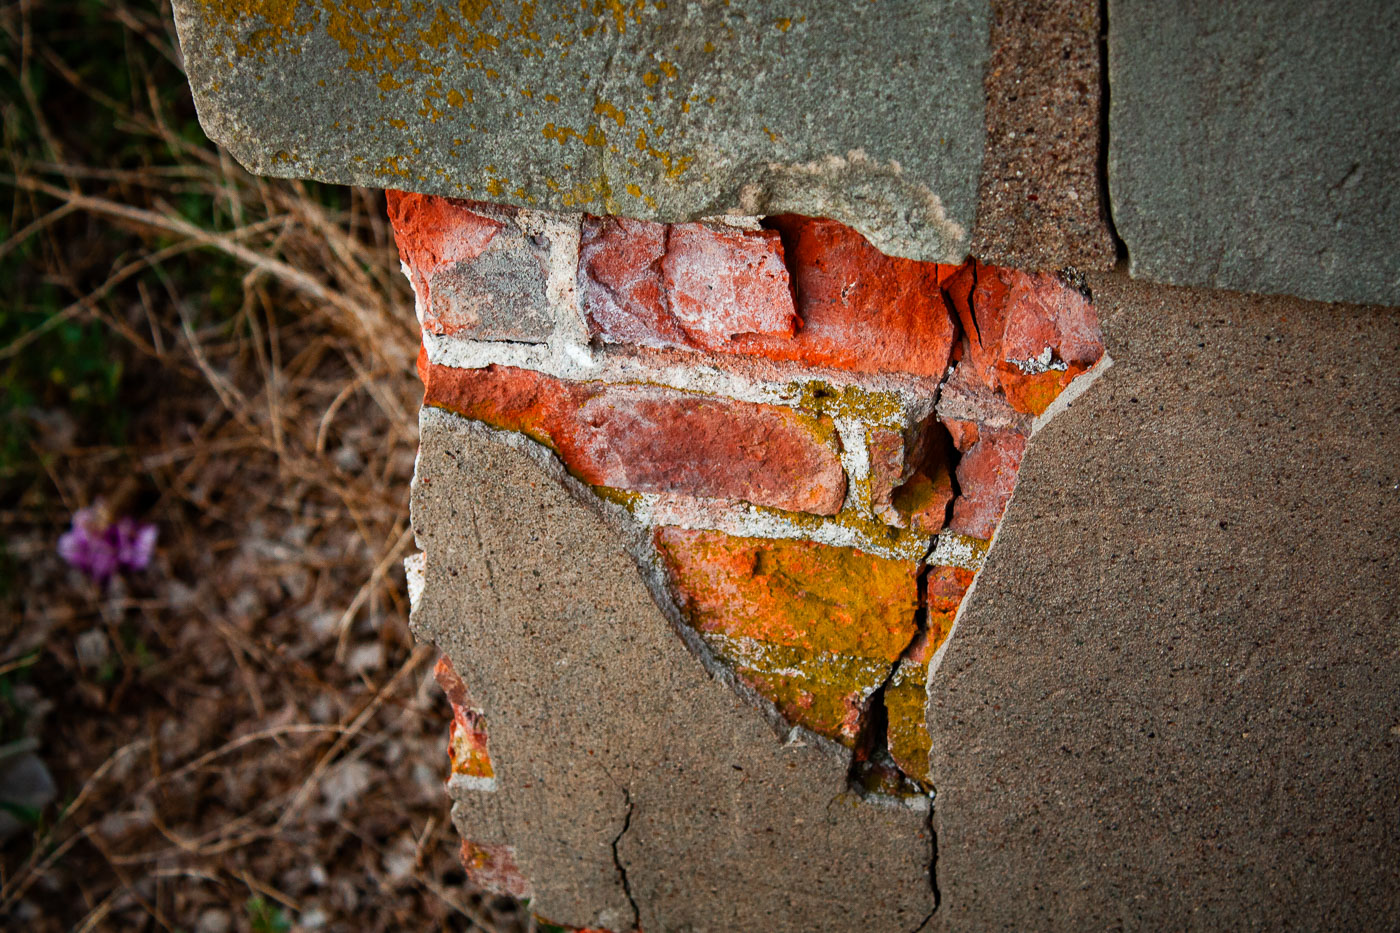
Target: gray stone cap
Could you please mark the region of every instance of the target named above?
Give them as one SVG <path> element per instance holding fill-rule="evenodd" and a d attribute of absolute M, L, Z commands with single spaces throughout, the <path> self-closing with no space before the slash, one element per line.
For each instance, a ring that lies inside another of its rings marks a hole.
<path fill-rule="evenodd" d="M 463 197 L 554 210 L 577 210 L 671 221 L 729 214 L 801 213 L 852 224 L 885 253 L 955 263 L 966 256 L 975 214 L 984 135 L 983 71 L 987 57 L 987 0 L 583 0 L 354 3 L 336 0 L 175 0 L 175 14 L 190 82 L 204 129 L 253 172 Z"/>

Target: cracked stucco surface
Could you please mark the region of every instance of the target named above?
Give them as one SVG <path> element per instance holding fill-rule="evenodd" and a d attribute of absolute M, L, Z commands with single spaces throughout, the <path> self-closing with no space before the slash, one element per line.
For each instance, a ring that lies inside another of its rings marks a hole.
<path fill-rule="evenodd" d="M 413 616 L 416 631 L 445 650 L 489 718 L 498 792 L 459 794 L 453 817 L 465 834 L 482 844 L 512 844 L 521 870 L 535 885 L 531 909 L 555 922 L 624 929 L 633 912 L 617 866 L 623 864 L 643 929 L 806 931 L 913 930 L 933 908 L 928 872 L 931 843 L 924 810 L 864 803 L 847 789 L 848 752 L 807 734 L 784 744 L 752 704 L 700 665 L 657 605 L 615 529 L 543 458 L 528 454 L 528 440 L 502 443 L 454 415 L 428 409 L 422 415 L 422 448 L 413 499 L 414 521 L 425 554 L 423 594 Z"/>
<path fill-rule="evenodd" d="M 1400 388 L 1400 320 L 1390 311 L 1146 286 L 1115 275 L 1090 278 L 1114 364 L 1099 382 L 1039 435 L 1024 460 L 1015 497 L 929 690 L 942 906 L 936 929 L 1388 929 L 1395 923 L 1400 861 L 1400 733 L 1397 562 L 1400 519 L 1400 436 L 1394 415 Z"/>

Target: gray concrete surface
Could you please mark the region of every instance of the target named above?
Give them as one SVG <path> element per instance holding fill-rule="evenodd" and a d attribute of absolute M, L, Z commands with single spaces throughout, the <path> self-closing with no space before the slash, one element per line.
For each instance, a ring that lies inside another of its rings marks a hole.
<path fill-rule="evenodd" d="M 415 632 L 444 648 L 485 713 L 498 791 L 463 793 L 453 815 L 465 839 L 512 845 L 535 890 L 530 909 L 557 923 L 631 930 L 633 901 L 645 931 L 794 931 L 908 931 L 920 926 L 933 908 L 927 812 L 860 801 L 846 793 L 848 752 L 814 738 L 785 742 L 756 709 L 706 672 L 654 601 L 616 530 L 561 482 L 562 471 L 546 468 L 518 435 L 509 447 L 456 416 L 425 408 L 413 502 L 413 522 L 426 557 L 425 589 L 413 614 Z"/>
<path fill-rule="evenodd" d="M 1032 441 L 999 536 L 932 683 L 933 772 L 941 906 L 934 926 L 945 930 L 1394 929 L 1400 926 L 1400 380 L 1400 316 L 1388 311 L 1155 287 L 1105 275 L 1090 278 L 1114 367 Z"/>
<path fill-rule="evenodd" d="M 875 3 L 828 0 L 610 4 L 393 2 L 363 7 L 334 0 L 238 4 L 215 0 L 175 0 L 175 14 L 187 70 L 204 130 L 254 173 L 406 189 L 549 209 L 573 209 L 671 221 L 721 214 L 801 213 L 834 218 L 857 227 L 887 253 L 960 262 L 969 244 L 983 149 L 983 69 L 987 56 L 987 0 Z"/>
<path fill-rule="evenodd" d="M 1126 245 L 1134 276 L 1161 282 L 1303 296 L 1319 300 L 1400 304 L 1400 48 L 1400 5 L 1384 0 L 1287 0 L 1265 4 L 1247 0 L 1177 3 L 1154 0 L 1109 0 L 1109 183 L 1115 224 Z"/>

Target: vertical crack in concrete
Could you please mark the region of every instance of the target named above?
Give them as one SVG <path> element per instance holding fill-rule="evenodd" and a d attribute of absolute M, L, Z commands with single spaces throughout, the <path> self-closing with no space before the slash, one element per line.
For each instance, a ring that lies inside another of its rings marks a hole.
<path fill-rule="evenodd" d="M 1115 249 L 1116 256 L 1120 261 L 1127 258 L 1127 247 L 1117 230 L 1113 215 L 1112 196 L 1109 180 L 1110 111 L 1111 97 L 1109 66 L 1109 4 L 1108 0 L 1099 0 L 1098 42 L 1100 99 L 1099 104 L 1099 148 L 1097 165 L 1101 190 L 1101 208 L 1106 228 Z"/>
<path fill-rule="evenodd" d="M 930 804 L 925 819 L 925 825 L 930 841 L 930 859 L 928 869 L 928 878 L 933 898 L 933 907 L 918 926 L 913 929 L 910 933 L 919 933 L 926 928 L 933 919 L 941 904 L 941 892 L 939 888 L 937 878 L 938 844 L 937 834 L 934 824 L 934 808 L 936 800 L 936 792 L 929 791 Z"/>
<path fill-rule="evenodd" d="M 627 787 L 622 787 L 627 808 L 623 824 L 617 836 L 612 840 L 611 847 L 613 861 L 619 876 L 624 893 L 629 903 L 633 918 L 632 930 L 639 933 L 640 929 L 640 912 L 631 887 L 629 876 L 619 854 L 619 845 L 623 837 L 629 830 L 634 811 L 634 803 Z"/>

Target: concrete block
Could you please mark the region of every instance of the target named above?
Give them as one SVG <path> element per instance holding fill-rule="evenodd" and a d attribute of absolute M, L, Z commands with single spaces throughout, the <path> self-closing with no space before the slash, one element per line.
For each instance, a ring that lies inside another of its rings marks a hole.
<path fill-rule="evenodd" d="M 1240 0 L 1216 3 L 1164 3 L 1153 0 L 1112 0 L 1108 3 L 1110 112 L 1109 182 L 1115 223 L 1126 244 L 1133 276 L 1159 282 L 1301 296 L 1324 301 L 1400 304 L 1400 127 L 1395 105 L 1400 89 L 1400 6 L 1384 0 L 1293 0 L 1264 4 Z"/>

